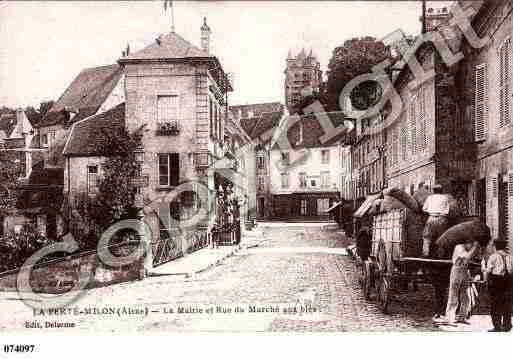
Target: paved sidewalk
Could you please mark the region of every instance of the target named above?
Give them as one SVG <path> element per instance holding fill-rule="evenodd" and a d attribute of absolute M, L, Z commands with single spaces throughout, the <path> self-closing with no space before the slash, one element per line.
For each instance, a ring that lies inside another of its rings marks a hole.
<path fill-rule="evenodd" d="M 257 246 L 264 240 L 262 232 L 256 228 L 251 231 L 243 231 L 240 245 L 230 246 L 221 246 L 217 248 L 211 248 L 209 247 L 201 249 L 195 252 L 152 269 L 149 276 L 180 275 L 191 276 L 206 270 L 215 266 L 225 259 L 233 255 L 242 249 L 252 248 Z"/>

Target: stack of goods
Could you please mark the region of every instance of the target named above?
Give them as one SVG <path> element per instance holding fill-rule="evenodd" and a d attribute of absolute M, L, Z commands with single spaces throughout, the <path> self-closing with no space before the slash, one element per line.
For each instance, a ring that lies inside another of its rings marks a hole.
<path fill-rule="evenodd" d="M 422 213 L 421 208 L 416 199 L 401 189 L 395 188 L 390 188 L 383 191 L 383 199 L 381 202 L 381 212 L 388 212 L 393 210 L 402 209 L 405 213 L 405 225 L 404 223 L 405 237 L 401 244 L 401 248 L 404 256 L 411 257 L 415 257 L 420 255 L 422 251 L 422 234 L 426 220 L 426 216 Z"/>
<path fill-rule="evenodd" d="M 451 227 L 441 235 L 436 242 L 437 254 L 437 258 L 442 259 L 450 259 L 456 245 L 464 243 L 468 237 L 475 241 L 477 241 L 481 247 L 486 247 L 491 240 L 490 229 L 486 224 L 478 220 L 473 220 L 471 221 L 466 221 Z"/>
<path fill-rule="evenodd" d="M 420 210 L 418 202 L 410 195 L 404 191 L 398 188 L 392 187 L 394 188 L 385 189 L 383 192 L 385 198 L 388 196 L 392 197 L 397 200 L 401 202 L 406 207 L 413 211 L 417 212 Z"/>
<path fill-rule="evenodd" d="M 368 215 L 371 216 L 378 214 L 381 212 L 381 207 L 382 199 L 375 199 L 368 211 Z"/>
<path fill-rule="evenodd" d="M 380 206 L 380 212 L 389 212 L 393 210 L 402 209 L 404 209 L 408 207 L 402 202 L 394 197 L 384 194 L 383 199 L 378 202 Z"/>

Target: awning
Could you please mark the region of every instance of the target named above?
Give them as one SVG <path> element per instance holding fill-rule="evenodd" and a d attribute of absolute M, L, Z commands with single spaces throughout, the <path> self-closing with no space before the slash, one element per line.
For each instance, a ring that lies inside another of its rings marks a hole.
<path fill-rule="evenodd" d="M 329 208 L 324 212 L 330 212 L 341 205 L 343 202 L 344 201 L 340 201 L 334 204 Z"/>
<path fill-rule="evenodd" d="M 358 218 L 360 218 L 364 216 L 371 207 L 374 201 L 379 198 L 381 194 L 377 193 L 379 194 L 370 195 L 367 197 L 363 203 L 353 215 L 353 217 Z"/>

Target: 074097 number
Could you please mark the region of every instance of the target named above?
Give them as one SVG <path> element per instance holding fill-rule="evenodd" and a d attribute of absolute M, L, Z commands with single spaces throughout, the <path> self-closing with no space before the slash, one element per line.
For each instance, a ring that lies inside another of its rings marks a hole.
<path fill-rule="evenodd" d="M 34 352 L 35 346 L 36 345 L 13 345 L 15 344 L 7 345 L 7 344 L 3 346 L 3 349 L 5 353 L 25 353 Z"/>

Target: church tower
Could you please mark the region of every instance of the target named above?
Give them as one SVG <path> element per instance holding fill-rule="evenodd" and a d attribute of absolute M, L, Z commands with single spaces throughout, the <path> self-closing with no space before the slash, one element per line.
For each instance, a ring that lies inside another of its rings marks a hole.
<path fill-rule="evenodd" d="M 322 82 L 322 72 L 320 69 L 320 63 L 311 49 L 307 55 L 303 48 L 295 57 L 290 50 L 289 52 L 286 61 L 284 88 L 285 94 L 285 102 L 290 114 L 294 113 L 295 106 L 300 102 L 302 96 L 300 91 L 307 87 L 311 87 L 313 92 L 318 92 Z"/>

